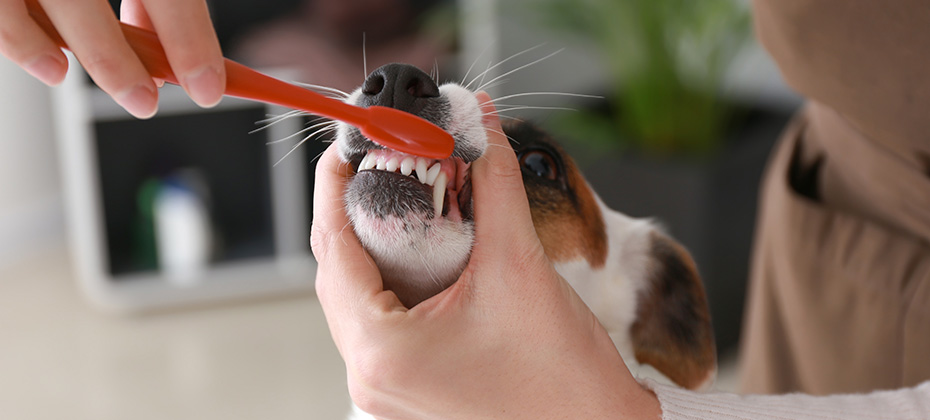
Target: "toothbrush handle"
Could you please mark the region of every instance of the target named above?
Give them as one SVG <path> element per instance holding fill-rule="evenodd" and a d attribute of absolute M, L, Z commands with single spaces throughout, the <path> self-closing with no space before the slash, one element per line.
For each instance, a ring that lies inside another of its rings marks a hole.
<path fill-rule="evenodd" d="M 266 75 L 229 59 L 225 59 L 225 67 L 227 75 L 226 95 L 259 101 L 270 102 L 290 108 L 307 110 L 321 116 L 340 120 L 353 125 L 359 126 L 367 124 L 368 110 L 339 101 Z"/>
<path fill-rule="evenodd" d="M 399 151 L 430 158 L 443 159 L 451 156 L 454 146 L 454 140 L 447 132 L 420 117 L 394 109 L 376 106 L 365 108 L 354 106 L 268 76 L 228 59 L 224 59 L 227 76 L 226 95 L 275 104 L 342 121 L 358 127 L 365 136 L 379 144 Z M 120 23 L 124 36 L 151 76 L 175 84 L 179 82 L 171 67 L 164 50 L 156 33 L 134 26 Z M 31 16 L 56 44 L 63 48 L 69 48 L 39 4 L 34 0 L 25 0 Z"/>

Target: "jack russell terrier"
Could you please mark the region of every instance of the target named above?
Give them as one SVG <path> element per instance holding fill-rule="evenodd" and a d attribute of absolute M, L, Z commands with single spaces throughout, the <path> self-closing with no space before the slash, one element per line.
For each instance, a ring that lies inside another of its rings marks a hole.
<path fill-rule="evenodd" d="M 712 382 L 716 372 L 715 344 L 704 290 L 691 255 L 648 220 L 635 219 L 607 208 L 586 182 L 572 160 L 548 135 L 526 122 L 509 122 L 503 126 L 519 159 L 536 231 L 548 257 L 604 325 L 625 360 L 651 365 L 678 385 L 695 390 Z M 390 150 L 369 141 L 354 127 L 339 123 L 336 136 L 341 158 L 355 170 L 344 195 L 353 229 L 382 272 L 385 288 L 393 291 L 408 308 L 442 291 L 458 278 L 469 260 L 474 238 L 474 224 L 469 167 L 488 147 L 480 107 L 473 91 L 453 82 L 439 86 L 426 73 L 410 65 L 391 64 L 378 68 L 345 100 L 359 106 L 386 106 L 413 113 L 441 127 L 456 139 L 452 157 L 443 160 L 427 159 Z"/>

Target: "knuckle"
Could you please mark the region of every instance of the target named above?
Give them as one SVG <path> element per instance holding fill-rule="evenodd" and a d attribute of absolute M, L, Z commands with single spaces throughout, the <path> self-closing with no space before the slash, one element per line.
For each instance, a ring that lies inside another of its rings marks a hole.
<path fill-rule="evenodd" d="M 490 153 L 486 153 L 487 159 L 476 162 L 473 171 L 475 175 L 486 178 L 495 182 L 518 182 L 522 185 L 522 173 L 516 161 L 516 156 L 511 150 L 506 151 L 493 151 Z"/>
<path fill-rule="evenodd" d="M 145 74 L 133 74 L 128 71 L 130 68 L 125 64 L 129 62 L 115 54 L 98 51 L 78 57 L 81 64 L 87 72 L 101 88 L 111 94 L 117 93 L 136 85 L 151 79 L 151 77 Z"/>
<path fill-rule="evenodd" d="M 369 392 L 380 394 L 399 389 L 406 384 L 410 384 L 415 382 L 416 365 L 412 365 L 417 358 L 410 356 L 416 352 L 408 348 L 402 339 L 397 339 L 396 335 L 391 333 L 389 328 L 384 327 L 384 322 L 374 320 L 366 323 L 371 331 L 375 331 L 360 342 L 355 342 L 346 358 L 347 367 L 353 374 L 358 386 Z"/>
<path fill-rule="evenodd" d="M 327 252 L 330 248 L 336 236 L 333 231 L 325 228 L 318 222 L 315 221 L 311 223 L 310 242 L 311 250 L 315 257 L 319 260 L 325 259 Z"/>
<path fill-rule="evenodd" d="M 384 406 L 374 394 L 356 381 L 350 380 L 348 386 L 349 395 L 355 405 L 362 411 L 371 415 L 378 415 L 384 411 Z"/>
<path fill-rule="evenodd" d="M 393 364 L 388 362 L 382 355 L 375 352 L 362 351 L 356 353 L 347 360 L 347 364 L 354 373 L 356 390 L 361 397 L 369 397 L 373 394 L 377 394 L 387 390 L 392 389 L 392 384 L 396 382 L 393 378 L 397 369 L 392 369 Z"/>
<path fill-rule="evenodd" d="M 499 159 L 493 163 L 495 164 L 490 165 L 489 172 L 490 177 L 503 181 L 520 181 L 522 184 L 522 173 L 519 167 L 509 160 Z"/>
<path fill-rule="evenodd" d="M 90 54 L 86 54 L 80 58 L 81 65 L 91 74 L 97 74 L 106 76 L 118 73 L 120 67 L 120 62 L 117 57 L 99 52 L 95 52 Z"/>
<path fill-rule="evenodd" d="M 323 281 L 319 281 L 322 279 L 319 268 L 317 271 L 316 281 L 314 281 L 314 285 L 315 293 L 320 301 L 325 304 L 327 298 L 330 294 L 329 282 Z"/>

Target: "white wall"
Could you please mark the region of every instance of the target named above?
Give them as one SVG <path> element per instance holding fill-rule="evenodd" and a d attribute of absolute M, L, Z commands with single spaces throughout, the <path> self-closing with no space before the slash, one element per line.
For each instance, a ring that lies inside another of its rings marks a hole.
<path fill-rule="evenodd" d="M 63 238 L 64 227 L 60 183 L 51 109 L 50 89 L 4 58 L 0 57 L 0 147 L 0 266 L 7 264 L 41 246 Z"/>

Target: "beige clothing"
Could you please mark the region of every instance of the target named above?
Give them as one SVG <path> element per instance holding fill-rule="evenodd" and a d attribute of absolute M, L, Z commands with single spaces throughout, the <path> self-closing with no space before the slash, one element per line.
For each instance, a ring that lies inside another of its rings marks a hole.
<path fill-rule="evenodd" d="M 930 377 L 930 138 L 930 5 L 921 0 L 865 1 L 756 0 L 755 5 L 757 32 L 762 42 L 777 61 L 787 81 L 812 101 L 787 130 L 771 161 L 764 181 L 742 351 L 743 391 L 763 393 L 798 391 L 816 394 L 865 391 L 912 386 Z"/>
<path fill-rule="evenodd" d="M 867 420 L 925 420 L 930 418 L 930 380 L 916 387 L 899 389 L 891 391 L 878 391 L 866 394 L 841 394 L 826 396 L 813 396 L 801 394 L 771 395 L 739 395 L 723 393 L 701 393 L 647 380 L 642 384 L 654 392 L 659 401 L 663 420 L 806 420 L 844 419 Z"/>

